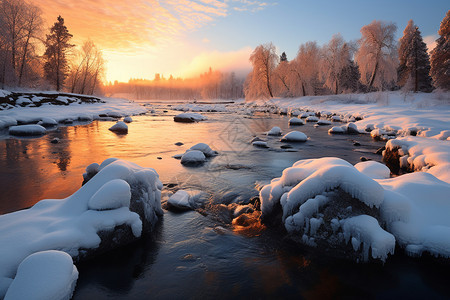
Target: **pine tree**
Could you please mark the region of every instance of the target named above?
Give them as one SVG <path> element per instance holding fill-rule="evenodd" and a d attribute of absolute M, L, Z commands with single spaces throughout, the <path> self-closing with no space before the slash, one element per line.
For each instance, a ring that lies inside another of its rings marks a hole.
<path fill-rule="evenodd" d="M 404 87 L 405 85 L 416 92 L 418 91 L 431 92 L 432 88 L 431 77 L 429 76 L 430 70 L 430 62 L 426 44 L 424 43 L 420 32 L 417 26 L 416 27 L 411 19 L 404 31 L 404 35 L 400 40 L 399 54 L 400 64 L 398 70 L 398 85 Z"/>
<path fill-rule="evenodd" d="M 287 56 L 285 52 L 283 52 L 280 56 L 280 62 L 287 62 L 288 60 L 287 61 Z"/>
<path fill-rule="evenodd" d="M 69 72 L 69 67 L 67 57 L 67 51 L 75 45 L 69 44 L 69 40 L 72 38 L 72 34 L 69 33 L 67 28 L 64 24 L 64 19 L 60 16 L 58 16 L 57 21 L 50 30 L 50 35 L 47 35 L 46 42 L 45 41 L 46 50 L 44 54 L 44 61 L 45 59 L 44 68 L 45 78 L 51 83 L 55 85 L 57 92 L 63 87 L 66 78 Z"/>
<path fill-rule="evenodd" d="M 437 44 L 436 46 L 431 52 L 431 72 L 430 72 L 434 82 L 434 84 L 437 88 L 441 88 L 446 90 L 450 90 L 450 10 L 449 10 L 441 23 L 438 33 L 441 37 L 436 40 Z"/>

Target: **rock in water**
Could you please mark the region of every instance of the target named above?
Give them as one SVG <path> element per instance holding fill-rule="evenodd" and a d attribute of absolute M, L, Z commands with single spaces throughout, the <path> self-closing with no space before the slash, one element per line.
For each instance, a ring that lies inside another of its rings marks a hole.
<path fill-rule="evenodd" d="M 128 133 L 128 127 L 125 122 L 121 121 L 120 121 L 116 123 L 116 124 L 109 128 L 109 130 L 117 133 L 124 134 Z"/>

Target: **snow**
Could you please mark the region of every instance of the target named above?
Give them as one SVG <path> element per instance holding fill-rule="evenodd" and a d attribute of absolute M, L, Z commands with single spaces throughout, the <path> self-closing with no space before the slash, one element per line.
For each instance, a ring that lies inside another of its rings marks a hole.
<path fill-rule="evenodd" d="M 315 122 L 320 121 L 318 120 L 320 119 L 315 116 L 309 116 L 306 118 L 306 122 Z"/>
<path fill-rule="evenodd" d="M 198 164 L 202 163 L 206 161 L 206 158 L 203 152 L 198 150 L 193 150 L 185 152 L 181 158 L 181 163 L 184 164 Z"/>
<path fill-rule="evenodd" d="M 403 162 L 406 166 L 415 171 L 423 171 L 432 174 L 441 180 L 450 183 L 450 141 L 433 139 L 421 137 L 407 136 L 389 140 L 386 144 L 386 148 L 392 150 L 396 148 L 400 148 Z"/>
<path fill-rule="evenodd" d="M 218 155 L 217 154 L 217 152 L 211 149 L 210 146 L 204 143 L 199 143 L 191 147 L 188 151 L 193 150 L 197 150 L 203 152 L 203 153 L 206 157 L 210 157 Z"/>
<path fill-rule="evenodd" d="M 21 299 L 52 300 L 71 299 L 78 277 L 78 269 L 73 265 L 72 258 L 67 253 L 60 251 L 51 250 L 34 253 L 30 255 L 19 264 L 16 277 L 11 284 L 5 296 L 5 300 Z"/>
<path fill-rule="evenodd" d="M 362 243 L 363 260 L 367 261 L 369 257 L 369 249 L 372 249 L 372 258 L 376 259 L 380 259 L 384 262 L 387 258 L 388 254 L 393 254 L 395 247 L 395 237 L 381 228 L 377 220 L 371 216 L 365 215 L 361 215 L 353 217 L 341 221 L 343 230 L 344 237 L 347 243 L 352 237 L 352 244 L 355 251 L 359 249 Z"/>
<path fill-rule="evenodd" d="M 0 111 L 0 121 L 4 120 L 5 118 L 9 120 L 20 120 L 27 121 L 36 119 L 40 120 L 45 117 L 53 119 L 59 122 L 68 119 L 89 121 L 94 119 L 98 119 L 99 114 L 114 114 L 120 117 L 124 115 L 135 115 L 147 112 L 147 109 L 139 104 L 123 99 L 100 97 L 100 99 L 105 103 L 81 103 L 81 104 L 74 102 L 67 105 L 43 105 L 39 107 L 14 107 L 10 109 Z M 16 124 L 5 125 L 0 122 L 0 126 L 6 127 L 16 125 Z M 67 98 L 59 97 L 57 98 L 61 101 L 67 100 Z M 50 92 L 35 92 L 38 93 L 52 93 Z M 10 93 L 5 91 L 4 91 L 0 93 Z"/>
<path fill-rule="evenodd" d="M 292 117 L 294 118 L 289 119 L 289 125 L 304 125 L 305 123 L 304 121 L 296 117 Z"/>
<path fill-rule="evenodd" d="M 342 134 L 346 132 L 346 131 L 343 127 L 339 126 L 334 126 L 328 130 L 328 133 L 333 134 Z"/>
<path fill-rule="evenodd" d="M 58 122 L 55 120 L 51 118 L 47 117 L 42 117 L 40 122 L 37 124 L 44 126 L 54 126 L 58 125 Z"/>
<path fill-rule="evenodd" d="M 276 136 L 281 135 L 282 132 L 280 127 L 276 126 L 272 128 L 267 132 L 267 135 Z"/>
<path fill-rule="evenodd" d="M 316 124 L 319 125 L 323 126 L 325 125 L 329 125 L 333 124 L 330 122 L 332 121 L 322 119 L 318 120 Z"/>
<path fill-rule="evenodd" d="M 360 172 L 368 176 L 373 179 L 385 179 L 390 178 L 390 169 L 385 165 L 381 163 L 373 161 L 367 161 L 363 162 L 360 162 L 353 166 Z"/>
<path fill-rule="evenodd" d="M 43 126 L 39 125 L 20 125 L 16 126 L 11 126 L 9 129 L 9 135 L 27 136 L 42 135 L 46 133 L 46 129 Z"/>
<path fill-rule="evenodd" d="M 128 131 L 128 125 L 126 123 L 122 121 L 118 121 L 118 122 L 108 129 L 111 131 L 119 133 L 127 133 Z"/>
<path fill-rule="evenodd" d="M 133 163 L 116 159 L 110 159 L 103 162 L 99 168 L 99 172 L 76 192 L 65 199 L 57 199 L 41 200 L 31 208 L 0 216 L 0 279 L 7 278 L 14 278 L 20 263 L 29 255 L 40 251 L 53 250 L 63 251 L 74 257 L 80 256 L 81 250 L 85 253 L 87 249 L 95 249 L 100 245 L 101 239 L 99 233 L 103 231 L 112 231 L 116 226 L 123 225 L 129 226 L 134 237 L 140 238 L 143 228 L 143 221 L 153 227 L 163 213 L 161 206 L 161 194 L 162 184 L 156 171 L 150 168 L 143 168 Z M 127 200 L 118 200 L 114 194 L 118 191 L 129 198 L 124 182 L 119 180 L 123 180 L 131 187 L 131 193 L 135 202 L 142 207 L 142 218 L 137 212 L 131 211 L 129 207 L 123 206 Z M 107 202 L 107 195 L 111 195 L 115 204 L 110 206 Z M 107 210 L 93 210 L 88 207 L 94 203 L 95 207 L 108 208 Z M 120 181 L 121 187 L 116 187 L 116 180 Z"/>
<path fill-rule="evenodd" d="M 288 142 L 303 142 L 307 141 L 307 136 L 303 132 L 297 131 L 292 131 L 288 133 L 281 138 L 281 141 Z"/>
<path fill-rule="evenodd" d="M 268 144 L 266 143 L 268 142 L 262 141 L 256 141 L 252 142 L 252 145 L 257 147 L 264 148 L 269 148 Z"/>
<path fill-rule="evenodd" d="M 125 181 L 121 179 L 114 179 L 104 184 L 90 199 L 88 203 L 88 209 L 93 210 L 103 210 L 116 209 L 122 207 L 129 207 L 131 198 L 131 192 L 129 184 Z"/>
<path fill-rule="evenodd" d="M 182 113 L 175 116 L 174 119 L 175 122 L 185 122 L 190 123 L 202 121 L 207 120 L 207 117 L 197 113 Z"/>

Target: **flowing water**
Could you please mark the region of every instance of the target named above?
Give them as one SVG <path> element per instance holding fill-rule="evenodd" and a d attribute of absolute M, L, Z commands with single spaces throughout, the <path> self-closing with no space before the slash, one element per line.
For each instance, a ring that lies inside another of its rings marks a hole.
<path fill-rule="evenodd" d="M 39 138 L 11 138 L 5 131 L 0 134 L 0 213 L 7 213 L 31 206 L 42 199 L 67 197 L 80 187 L 85 167 L 94 162 L 100 163 L 106 158 L 115 157 L 131 161 L 143 166 L 155 168 L 163 183 L 177 188 L 190 188 L 205 191 L 211 203 L 246 202 L 258 193 L 254 187 L 281 175 L 282 170 L 300 159 L 333 156 L 340 157 L 355 165 L 362 156 L 375 160 L 381 160 L 373 152 L 384 144 L 370 140 L 369 136 L 328 135 L 329 126 L 315 128 L 312 124 L 289 128 L 286 116 L 259 114 L 253 116 L 225 113 L 202 113 L 208 117 L 207 121 L 190 124 L 173 122 L 174 111 L 163 113 L 161 108 L 158 113 L 134 117 L 127 135 L 118 135 L 108 130 L 114 123 L 97 121 L 87 124 L 58 128 Z M 358 264 L 318 253 L 314 249 L 295 245 L 278 232 L 269 228 L 257 234 L 244 235 L 234 232 L 229 224 L 224 223 L 208 214 L 192 211 L 183 213 L 167 212 L 153 234 L 139 242 L 78 265 L 80 275 L 73 299 L 221 298 L 279 298 L 284 297 L 309 298 L 363 297 L 376 298 L 410 297 L 445 298 L 450 295 L 448 263 L 441 264 L 433 259 L 414 259 L 403 256 L 400 250 L 384 264 Z M 181 153 L 198 142 L 205 142 L 220 154 L 198 167 L 185 167 L 171 156 Z M 298 129 L 309 136 L 307 143 L 292 144 L 293 148 L 287 151 L 280 148 L 279 137 L 264 137 L 263 133 L 274 126 L 279 126 L 285 132 Z M 270 149 L 254 148 L 249 142 L 255 135 L 267 139 Z M 50 143 L 55 136 L 61 140 L 58 144 Z M 183 142 L 183 146 L 175 146 L 176 142 Z M 354 145 L 355 140 L 359 142 L 359 146 Z"/>

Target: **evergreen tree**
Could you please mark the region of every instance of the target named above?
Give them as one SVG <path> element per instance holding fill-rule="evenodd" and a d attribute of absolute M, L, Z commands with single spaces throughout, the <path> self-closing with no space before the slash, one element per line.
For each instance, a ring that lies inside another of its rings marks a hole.
<path fill-rule="evenodd" d="M 415 92 L 420 91 L 427 92 L 431 92 L 432 88 L 430 73 L 430 63 L 426 45 L 423 41 L 421 34 L 417 26 L 416 27 L 411 19 L 404 31 L 404 35 L 400 40 L 399 54 L 400 64 L 398 70 L 398 85 L 402 87 L 406 85 L 407 89 L 411 89 Z"/>
<path fill-rule="evenodd" d="M 283 52 L 280 56 L 280 62 L 287 62 L 288 60 L 287 61 L 287 56 L 285 52 Z"/>
<path fill-rule="evenodd" d="M 69 67 L 67 57 L 67 51 L 75 45 L 69 44 L 69 40 L 72 38 L 72 34 L 69 33 L 67 28 L 64 24 L 64 19 L 60 16 L 58 16 L 57 21 L 50 30 L 50 35 L 47 35 L 46 42 L 45 41 L 46 50 L 44 54 L 44 61 L 45 59 L 44 68 L 45 78 L 51 83 L 55 85 L 57 92 L 63 87 L 66 78 L 69 72 Z"/>
<path fill-rule="evenodd" d="M 358 92 L 360 85 L 359 81 L 360 75 L 358 65 L 356 65 L 354 61 L 350 59 L 347 64 L 341 71 L 339 75 L 340 81 L 340 85 L 339 89 L 344 92 Z"/>
<path fill-rule="evenodd" d="M 450 10 L 449 10 L 441 23 L 438 33 L 441 37 L 436 40 L 437 44 L 436 46 L 431 52 L 431 75 L 433 79 L 435 86 L 446 90 L 450 90 Z"/>

